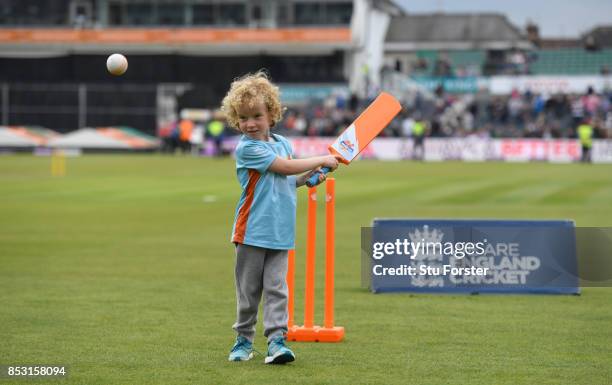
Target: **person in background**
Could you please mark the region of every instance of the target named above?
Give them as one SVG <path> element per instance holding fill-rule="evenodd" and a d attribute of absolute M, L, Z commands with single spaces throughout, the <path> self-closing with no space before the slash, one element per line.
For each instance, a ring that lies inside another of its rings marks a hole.
<path fill-rule="evenodd" d="M 175 122 L 172 126 L 169 139 L 170 145 L 170 149 L 172 154 L 175 154 L 180 145 L 180 133 L 179 122 Z"/>
<path fill-rule="evenodd" d="M 594 131 L 589 119 L 585 119 L 583 123 L 577 128 L 577 133 L 581 144 L 582 150 L 581 162 L 586 163 L 591 163 L 591 153 L 593 133 Z"/>
<path fill-rule="evenodd" d="M 413 124 L 412 130 L 413 142 L 413 159 L 418 160 L 424 160 L 425 154 L 424 142 L 426 133 L 427 125 L 426 121 L 419 115 L 417 115 Z"/>
<path fill-rule="evenodd" d="M 172 122 L 160 127 L 158 130 L 158 136 L 161 141 L 161 149 L 160 149 L 162 153 L 172 153 L 174 149 L 173 140 L 172 136 L 173 132 L 176 128 L 176 122 L 172 120 Z"/>
<path fill-rule="evenodd" d="M 200 123 L 195 124 L 190 139 L 191 153 L 194 157 L 200 154 L 203 147 L 204 141 L 204 137 L 205 133 L 204 130 L 204 126 Z"/>
<path fill-rule="evenodd" d="M 187 119 L 182 119 L 179 123 L 179 145 L 184 154 L 190 153 L 191 149 L 191 138 L 194 127 L 194 121 Z"/>
<path fill-rule="evenodd" d="M 223 154 L 222 146 L 224 130 L 225 129 L 222 114 L 216 111 L 214 118 L 208 123 L 206 131 L 207 135 L 211 139 L 214 144 L 214 156 L 222 156 Z"/>

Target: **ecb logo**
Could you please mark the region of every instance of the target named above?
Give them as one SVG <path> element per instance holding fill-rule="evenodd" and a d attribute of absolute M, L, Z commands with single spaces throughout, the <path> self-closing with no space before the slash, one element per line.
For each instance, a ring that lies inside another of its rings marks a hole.
<path fill-rule="evenodd" d="M 341 141 L 340 140 L 340 145 L 344 151 L 346 151 L 352 154 L 354 151 L 354 144 L 351 143 L 350 140 L 346 139 Z"/>

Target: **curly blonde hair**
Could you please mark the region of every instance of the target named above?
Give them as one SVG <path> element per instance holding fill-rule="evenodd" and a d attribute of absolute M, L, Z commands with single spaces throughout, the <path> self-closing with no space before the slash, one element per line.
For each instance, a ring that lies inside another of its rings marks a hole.
<path fill-rule="evenodd" d="M 231 127 L 239 128 L 239 119 L 237 109 L 241 106 L 245 104 L 252 108 L 257 103 L 264 103 L 268 111 L 273 126 L 281 120 L 283 111 L 280 101 L 280 93 L 279 88 L 270 81 L 266 72 L 261 70 L 253 74 L 248 74 L 236 79 L 232 82 L 229 90 L 222 102 L 221 109 Z"/>

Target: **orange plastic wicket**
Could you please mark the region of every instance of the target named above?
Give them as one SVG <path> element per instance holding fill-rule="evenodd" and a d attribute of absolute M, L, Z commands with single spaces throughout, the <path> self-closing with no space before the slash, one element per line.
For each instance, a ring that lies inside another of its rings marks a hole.
<path fill-rule="evenodd" d="M 306 264 L 304 315 L 304 326 L 294 325 L 294 294 L 295 250 L 290 250 L 288 256 L 288 263 L 287 282 L 289 294 L 288 305 L 289 316 L 287 338 L 290 341 L 315 342 L 341 342 L 344 337 L 344 327 L 334 326 L 334 255 L 335 211 L 335 178 L 327 178 L 326 199 L 326 249 L 325 302 L 324 323 L 323 327 L 314 325 L 314 310 L 316 235 L 316 187 L 308 189 Z"/>

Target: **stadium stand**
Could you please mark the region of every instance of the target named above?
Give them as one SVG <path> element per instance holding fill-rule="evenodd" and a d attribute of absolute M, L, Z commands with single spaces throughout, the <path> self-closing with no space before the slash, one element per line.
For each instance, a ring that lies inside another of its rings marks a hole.
<path fill-rule="evenodd" d="M 252 1 L 183 0 L 172 3 L 162 0 L 101 0 L 97 2 L 51 0 L 44 2 L 6 0 L 5 12 L 0 14 L 0 123 L 7 126 L 39 124 L 62 133 L 83 127 L 128 126 L 162 137 L 161 128 L 175 125 L 183 109 L 205 110 L 211 115 L 234 77 L 265 67 L 283 91 L 290 110 L 278 128 L 290 135 L 336 135 L 386 82 L 378 80 L 390 72 L 394 77 L 390 83 L 412 90 L 399 96 L 409 113 L 416 112 L 430 122 L 432 136 L 490 135 L 496 137 L 565 137 L 573 135 L 576 122 L 588 115 L 598 127 L 612 132 L 611 94 L 600 87 L 591 95 L 586 95 L 587 85 L 571 94 L 508 88 L 503 94 L 490 94 L 486 88 L 490 79 L 495 76 L 534 75 L 568 76 L 607 73 L 612 65 L 612 28 L 599 26 L 581 37 L 560 40 L 553 44 L 539 37 L 536 26 L 528 26 L 526 33 L 511 23 L 505 15 L 493 13 L 455 14 L 404 14 L 393 1 L 331 0 L 274 2 Z M 128 55 L 131 69 L 120 78 L 109 76 L 104 65 L 107 54 L 116 51 Z M 402 136 L 399 118 L 383 134 L 389 136 Z M 440 86 L 440 78 L 447 82 L 445 88 Z M 380 18 L 376 23 L 364 16 Z M 373 27 L 379 27 L 373 39 Z"/>
<path fill-rule="evenodd" d="M 39 124 L 62 133 L 87 126 L 128 125 L 153 135 L 161 127 L 177 119 L 177 113 L 184 108 L 216 108 L 232 80 L 246 73 L 266 69 L 277 84 L 349 86 L 364 98 L 370 84 L 378 84 L 382 53 L 379 48 L 391 15 L 400 14 L 402 10 L 392 0 L 351 0 L 281 1 L 153 0 L 94 0 L 72 1 L 59 0 L 39 1 L 7 0 L 0 3 L 0 123 L 7 125 Z M 118 79 L 108 74 L 105 67 L 106 57 L 116 51 L 128 56 L 129 70 Z M 163 114 L 158 113 L 161 105 L 168 105 Z M 367 76 L 363 75 L 363 67 L 368 69 Z"/>
<path fill-rule="evenodd" d="M 571 75 L 584 75 L 599 74 L 603 66 L 608 66 L 612 65 L 612 49 L 607 49 L 596 51 L 588 51 L 582 48 L 572 48 L 568 49 L 546 50 L 540 50 L 534 51 L 536 58 L 530 65 L 530 73 L 534 74 L 549 75 L 556 75 L 560 74 Z"/>
<path fill-rule="evenodd" d="M 481 71 L 486 59 L 486 52 L 482 50 L 458 50 L 454 51 L 446 51 L 444 52 L 454 69 L 454 75 L 460 76 L 465 75 L 480 75 Z M 416 68 L 414 72 L 417 74 L 428 75 L 434 75 L 434 65 L 441 55 L 440 51 L 423 50 L 415 52 L 418 59 L 423 59 L 428 65 L 423 70 Z"/>

